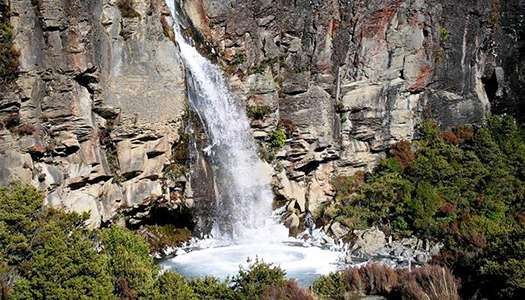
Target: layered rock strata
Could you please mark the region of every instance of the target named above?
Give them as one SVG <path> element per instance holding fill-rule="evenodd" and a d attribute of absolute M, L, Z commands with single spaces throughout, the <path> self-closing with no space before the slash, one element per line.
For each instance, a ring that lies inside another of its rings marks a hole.
<path fill-rule="evenodd" d="M 212 43 L 236 93 L 247 107 L 255 137 L 260 140 L 266 157 L 275 167 L 275 189 L 278 199 L 287 206 L 286 223 L 301 228 L 302 220 L 309 212 L 317 219 L 325 204 L 333 201 L 334 191 L 330 180 L 337 176 L 348 176 L 360 171 L 370 171 L 395 142 L 416 139 L 418 122 L 426 118 L 433 118 L 444 128 L 467 123 L 480 123 L 491 108 L 496 112 L 512 112 L 519 116 L 524 101 L 517 91 L 523 81 L 515 78 L 523 69 L 523 60 L 518 59 L 523 51 L 524 9 L 522 1 L 479 0 L 466 2 L 423 0 L 324 1 L 208 0 L 187 0 L 180 4 L 204 37 Z M 329 222 L 319 222 L 336 236 L 344 236 L 349 232 L 342 224 Z M 281 149 L 269 149 L 282 129 L 287 133 L 287 141 Z"/>
<path fill-rule="evenodd" d="M 17 180 L 31 182 L 47 193 L 46 202 L 53 207 L 62 207 L 78 212 L 90 212 L 90 225 L 95 227 L 113 220 L 120 212 L 133 211 L 134 219 L 148 213 L 148 208 L 154 205 L 164 205 L 174 208 L 181 204 L 186 185 L 183 172 L 174 165 L 173 152 L 181 139 L 182 125 L 186 110 L 185 75 L 170 28 L 172 19 L 164 1 L 156 0 L 88 0 L 61 1 L 55 0 L 10 0 L 10 18 L 15 37 L 15 45 L 19 52 L 19 76 L 0 97 L 0 118 L 5 126 L 0 131 L 0 185 Z"/>

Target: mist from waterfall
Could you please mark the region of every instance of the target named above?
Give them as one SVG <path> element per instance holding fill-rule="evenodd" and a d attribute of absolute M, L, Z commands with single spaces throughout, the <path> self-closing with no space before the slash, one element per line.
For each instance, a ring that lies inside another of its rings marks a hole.
<path fill-rule="evenodd" d="M 257 149 L 246 113 L 240 102 L 229 89 L 221 70 L 204 57 L 189 43 L 181 32 L 180 17 L 172 1 L 167 1 L 175 20 L 174 29 L 182 58 L 187 69 L 189 102 L 192 110 L 197 113 L 205 128 L 210 144 L 205 150 L 212 163 L 217 186 L 217 200 L 214 213 L 214 225 L 212 234 L 215 239 L 238 241 L 249 240 L 254 238 L 261 239 L 263 235 L 268 239 L 287 239 L 287 229 L 272 218 L 272 208 L 273 194 L 271 188 L 271 173 L 268 165 L 261 161 L 257 154 Z"/>

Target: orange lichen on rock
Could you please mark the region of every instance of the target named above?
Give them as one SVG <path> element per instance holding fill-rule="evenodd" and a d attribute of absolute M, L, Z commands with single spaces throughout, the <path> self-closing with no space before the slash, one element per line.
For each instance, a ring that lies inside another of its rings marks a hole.
<path fill-rule="evenodd" d="M 419 73 L 413 85 L 412 85 L 407 89 L 411 92 L 418 92 L 424 89 L 427 85 L 433 73 L 433 70 L 431 66 L 427 64 L 424 64 L 421 68 Z"/>
<path fill-rule="evenodd" d="M 383 8 L 372 13 L 366 20 L 366 22 L 361 30 L 361 36 L 371 38 L 380 35 L 384 36 L 388 25 L 391 21 L 394 16 L 397 12 L 402 2 L 401 0 L 392 1 Z"/>

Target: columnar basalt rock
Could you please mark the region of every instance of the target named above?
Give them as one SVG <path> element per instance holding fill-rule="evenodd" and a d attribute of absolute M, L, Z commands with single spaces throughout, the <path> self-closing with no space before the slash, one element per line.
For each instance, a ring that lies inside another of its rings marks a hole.
<path fill-rule="evenodd" d="M 287 129 L 288 139 L 284 148 L 268 156 L 278 171 L 275 180 L 277 199 L 285 199 L 290 216 L 304 216 L 307 210 L 323 209 L 321 204 L 332 199 L 331 178 L 338 175 L 351 175 L 358 171 L 372 169 L 394 143 L 415 138 L 417 124 L 424 118 L 435 118 L 443 128 L 466 123 L 480 123 L 494 105 L 496 113 L 522 104 L 524 100 L 513 94 L 511 86 L 518 86 L 519 80 L 508 79 L 504 74 L 515 74 L 517 69 L 509 67 L 508 61 L 520 62 L 509 56 L 523 48 L 523 23 L 505 21 L 523 15 L 515 10 L 520 5 L 519 1 L 480 0 L 472 2 L 422 0 L 326 1 L 275 1 L 253 0 L 245 1 L 183 0 L 186 13 L 201 32 L 216 48 L 219 61 L 229 75 L 233 88 L 252 113 L 254 135 L 264 144 L 271 143 L 272 133 L 279 127 Z M 515 39 L 515 46 L 509 46 L 509 39 Z M 502 103 L 503 93 L 508 100 Z"/>
<path fill-rule="evenodd" d="M 2 151 L 0 162 L 1 185 L 16 180 L 31 182 L 47 192 L 47 204 L 80 212 L 90 212 L 90 224 L 95 227 L 104 222 L 111 222 L 120 211 L 132 210 L 146 213 L 152 205 L 165 205 L 174 208 L 182 204 L 179 195 L 184 194 L 185 184 L 165 174 L 173 159 L 172 149 L 179 143 L 186 109 L 185 73 L 169 28 L 173 20 L 163 0 L 91 0 L 87 1 L 22 0 L 9 2 L 16 47 L 20 53 L 20 72 L 12 92 L 1 95 L 0 116 L 1 120 L 16 117 L 16 124 L 1 129 L 0 151 Z"/>

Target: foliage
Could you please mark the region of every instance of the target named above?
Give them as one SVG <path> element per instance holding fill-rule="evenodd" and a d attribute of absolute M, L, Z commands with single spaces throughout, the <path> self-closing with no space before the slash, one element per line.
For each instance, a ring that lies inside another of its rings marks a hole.
<path fill-rule="evenodd" d="M 491 299 L 517 299 L 525 294 L 525 231 L 522 227 L 509 233 L 493 239 L 489 242 L 487 254 L 483 258 L 480 264 L 482 273 L 487 282 L 482 284 L 488 288 L 483 292 Z M 491 289 L 495 285 L 502 288 L 499 289 Z"/>
<path fill-rule="evenodd" d="M 438 30 L 439 37 L 442 42 L 444 42 L 448 41 L 450 33 L 449 33 L 448 29 L 443 27 L 439 27 Z"/>
<path fill-rule="evenodd" d="M 179 274 L 172 272 L 166 272 L 160 276 L 157 282 L 157 286 L 155 290 L 155 294 L 151 298 L 158 300 L 170 300 L 174 299 L 181 300 L 193 300 L 204 299 L 199 297 L 195 293 L 193 289 L 183 277 Z"/>
<path fill-rule="evenodd" d="M 284 271 L 278 267 L 263 263 L 262 261 L 257 260 L 247 269 L 241 268 L 238 274 L 231 279 L 233 289 L 236 293 L 238 299 L 260 299 L 261 293 L 270 287 L 280 287 L 284 285 L 286 281 Z"/>
<path fill-rule="evenodd" d="M 150 250 L 148 245 L 145 240 L 128 229 L 117 227 L 112 227 L 101 230 L 99 234 L 102 249 L 102 253 L 108 256 L 109 264 L 109 272 L 115 280 L 115 292 L 122 297 L 144 297 L 152 290 L 155 284 L 155 280 L 159 270 L 152 257 L 149 256 Z"/>
<path fill-rule="evenodd" d="M 519 295 L 525 281 L 523 251 L 516 242 L 503 239 L 513 232 L 523 232 L 525 214 L 525 130 L 510 116 L 489 117 L 485 125 L 476 129 L 470 126 L 464 126 L 442 133 L 434 122 L 426 121 L 421 124 L 419 132 L 420 140 L 393 146 L 388 157 L 356 188 L 352 180 L 337 180 L 333 182 L 336 192 L 336 201 L 330 214 L 349 227 L 377 226 L 397 236 L 417 235 L 421 237 L 445 241 L 444 255 L 436 260 L 451 267 L 463 279 L 462 291 L 469 297 L 480 289 L 495 299 L 511 299 Z"/>
<path fill-rule="evenodd" d="M 9 186 L 0 188 L 0 255 L 2 263 L 2 281 L 4 293 L 11 291 L 11 299 L 41 299 L 45 298 L 58 299 L 111 298 L 112 283 L 106 271 L 107 257 L 103 255 L 98 255 L 92 235 L 84 227 L 85 217 L 42 207 L 44 197 L 33 188 L 17 183 Z"/>
<path fill-rule="evenodd" d="M 21 184 L 13 184 L 7 187 L 0 187 L 0 294 L 5 299 L 188 299 L 229 299 L 233 300 L 252 299 L 266 299 L 265 297 L 281 297 L 278 299 L 312 299 L 301 297 L 308 293 L 285 279 L 285 273 L 279 268 L 257 260 L 246 269 L 242 268 L 237 275 L 226 281 L 222 282 L 214 278 L 205 278 L 188 281 L 177 273 L 167 272 L 159 276 L 159 267 L 150 255 L 150 249 L 146 240 L 133 231 L 115 226 L 98 230 L 90 230 L 85 227 L 86 216 L 43 207 L 43 196 L 32 187 Z M 174 245 L 188 238 L 190 231 L 177 229 L 170 225 L 164 226 L 148 226 L 147 230 L 162 238 L 153 243 L 160 247 L 166 244 Z"/>
<path fill-rule="evenodd" d="M 236 53 L 229 63 L 229 65 L 236 66 L 244 64 L 246 61 L 246 56 L 244 53 L 240 52 L 238 53 Z"/>
<path fill-rule="evenodd" d="M 174 163 L 167 165 L 163 172 L 165 177 L 166 178 L 174 182 L 176 182 L 188 174 L 189 171 L 187 166 L 184 164 Z"/>
<path fill-rule="evenodd" d="M 281 55 L 282 56 L 277 56 L 272 58 L 268 58 L 262 61 L 254 66 L 250 67 L 248 71 L 248 74 L 263 74 L 268 67 L 272 67 L 276 64 L 283 64 L 286 57 Z"/>
<path fill-rule="evenodd" d="M 219 300 L 232 300 L 236 299 L 236 295 L 234 291 L 230 287 L 227 282 L 222 282 L 215 278 L 211 277 L 205 277 L 192 280 L 190 284 L 193 289 L 194 293 L 197 295 L 198 299 Z"/>
<path fill-rule="evenodd" d="M 286 138 L 287 138 L 285 130 L 279 127 L 276 130 L 271 132 L 269 136 L 269 143 L 271 147 L 275 149 L 279 149 L 283 147 L 286 143 Z"/>
<path fill-rule="evenodd" d="M 0 82 L 7 82 L 13 80 L 16 76 L 18 69 L 19 64 L 18 61 L 19 53 L 16 49 L 13 42 L 14 38 L 12 27 L 9 21 L 9 16 L 8 7 L 5 7 L 5 4 L 0 3 L 0 11 L 3 11 L 0 15 Z"/>
<path fill-rule="evenodd" d="M 266 105 L 258 105 L 254 106 L 248 106 L 247 109 L 247 114 L 249 118 L 256 120 L 262 120 L 268 115 L 272 113 L 272 109 L 270 106 Z"/>
<path fill-rule="evenodd" d="M 148 243 L 152 252 L 159 252 L 169 247 L 175 248 L 180 246 L 191 239 L 191 231 L 185 228 L 176 228 L 173 224 L 160 226 L 161 225 L 147 225 L 145 229 L 145 234 L 143 235 L 145 239 Z"/>
<path fill-rule="evenodd" d="M 322 299 L 344 300 L 347 292 L 346 280 L 344 272 L 335 272 L 325 276 L 322 276 L 315 280 L 312 286 L 313 291 Z"/>

